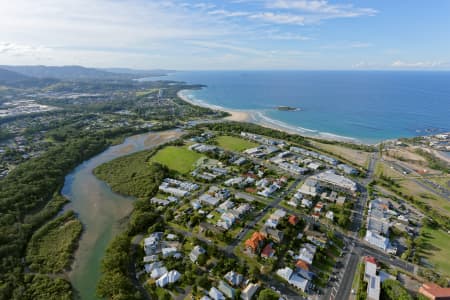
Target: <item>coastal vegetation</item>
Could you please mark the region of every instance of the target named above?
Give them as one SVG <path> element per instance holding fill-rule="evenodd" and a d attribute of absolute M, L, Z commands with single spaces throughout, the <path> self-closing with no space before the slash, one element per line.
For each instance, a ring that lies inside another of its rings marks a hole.
<path fill-rule="evenodd" d="M 155 191 L 155 182 L 158 182 L 162 179 L 160 175 L 168 172 L 162 165 L 151 162 L 151 158 L 155 154 L 156 150 L 147 150 L 113 160 L 101 165 L 94 170 L 94 174 L 100 179 L 108 183 L 113 191 L 123 195 L 132 196 L 139 198 L 149 198 Z"/>
<path fill-rule="evenodd" d="M 117 235 L 109 245 L 102 260 L 101 277 L 97 285 L 97 294 L 99 297 L 112 299 L 140 299 L 141 295 L 132 282 L 129 275 L 129 271 L 131 260 L 130 253 L 132 245 L 131 240 L 135 234 L 146 231 L 150 226 L 160 226 L 160 215 L 149 202 L 147 198 L 156 194 L 159 184 L 168 174 L 168 169 L 160 164 L 154 163 L 149 164 L 148 159 L 155 151 L 144 151 L 117 159 L 100 166 L 95 173 L 113 187 L 120 187 L 120 191 L 127 195 L 141 198 L 134 202 L 134 209 L 130 217 L 126 228 L 121 234 Z M 130 179 L 130 172 L 135 174 L 134 179 Z"/>
<path fill-rule="evenodd" d="M 329 153 L 333 153 L 333 156 L 338 156 L 343 158 L 353 164 L 360 167 L 367 168 L 367 163 L 368 163 L 371 152 L 365 151 L 364 150 L 351 148 L 343 145 L 337 144 L 317 142 L 313 141 L 312 144 L 316 147 Z"/>
<path fill-rule="evenodd" d="M 60 188 L 64 182 L 65 175 L 77 165 L 86 159 L 98 153 L 107 147 L 108 141 L 100 136 L 92 134 L 83 138 L 76 138 L 55 146 L 40 156 L 23 163 L 11 172 L 7 177 L 0 181 L 0 233 L 0 255 L 1 259 L 0 270 L 0 299 L 23 299 L 23 288 L 26 284 L 23 280 L 23 275 L 21 258 L 23 257 L 26 246 L 33 233 L 58 211 L 65 202 L 58 194 Z M 36 284 L 35 288 L 44 285 Z M 52 284 L 44 284 L 49 287 Z"/>
<path fill-rule="evenodd" d="M 197 125 L 197 128 L 206 128 L 210 130 L 223 132 L 224 133 L 234 134 L 238 134 L 243 131 L 273 137 L 271 138 L 282 139 L 296 144 L 303 145 L 310 145 L 307 139 L 299 135 L 295 134 L 290 134 L 286 132 L 264 127 L 254 124 L 250 123 L 236 122 L 223 122 L 219 123 L 213 123 Z"/>
<path fill-rule="evenodd" d="M 46 275 L 36 275 L 24 274 L 23 285 L 24 290 L 18 299 L 43 300 L 69 300 L 73 299 L 73 294 L 71 286 L 69 282 L 64 279 L 60 278 L 52 278 Z"/>
<path fill-rule="evenodd" d="M 73 211 L 68 211 L 61 216 L 51 221 L 42 227 L 33 234 L 27 248 L 26 261 L 31 271 L 44 274 L 49 273 L 60 273 L 70 266 L 74 249 L 75 249 L 79 237 L 82 231 L 82 224 L 76 217 Z"/>
<path fill-rule="evenodd" d="M 448 174 L 450 173 L 450 166 L 449 164 L 430 153 L 419 148 L 415 150 L 416 153 L 425 158 L 428 163 L 428 166 L 432 169 L 434 169 L 442 172 Z"/>

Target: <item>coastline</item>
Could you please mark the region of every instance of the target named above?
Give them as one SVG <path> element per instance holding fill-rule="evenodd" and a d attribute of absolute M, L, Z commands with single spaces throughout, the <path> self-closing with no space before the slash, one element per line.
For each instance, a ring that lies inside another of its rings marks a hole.
<path fill-rule="evenodd" d="M 239 110 L 226 108 L 219 106 L 210 104 L 203 101 L 192 100 L 190 97 L 184 94 L 187 90 L 181 90 L 177 92 L 177 96 L 182 100 L 192 105 L 204 107 L 229 113 L 231 115 L 222 119 L 228 121 L 255 123 L 254 124 L 292 134 L 296 134 L 307 137 L 314 138 L 318 138 L 326 140 L 334 141 L 347 142 L 361 144 L 368 144 L 354 138 L 336 135 L 331 133 L 321 132 L 305 128 L 292 126 L 283 122 L 272 119 L 264 115 L 263 111 L 247 110 Z"/>

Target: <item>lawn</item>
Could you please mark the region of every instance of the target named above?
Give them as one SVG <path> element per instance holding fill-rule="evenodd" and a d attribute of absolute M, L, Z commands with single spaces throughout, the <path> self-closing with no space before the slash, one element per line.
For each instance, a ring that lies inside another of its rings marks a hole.
<path fill-rule="evenodd" d="M 218 146 L 224 149 L 232 151 L 236 151 L 240 152 L 244 150 L 258 146 L 258 144 L 237 137 L 229 136 L 220 136 L 216 138 L 218 145 Z"/>
<path fill-rule="evenodd" d="M 422 235 L 425 241 L 424 249 L 421 254 L 425 255 L 426 259 L 433 265 L 436 271 L 445 273 L 446 275 L 450 275 L 450 238 L 449 234 L 442 230 L 429 228 L 430 227 L 424 227 L 422 230 Z"/>
<path fill-rule="evenodd" d="M 151 162 L 157 162 L 166 166 L 170 169 L 174 170 L 180 173 L 185 174 L 193 170 L 194 164 L 197 160 L 204 156 L 200 154 L 192 151 L 191 151 L 185 147 L 168 146 L 159 151 L 151 158 Z"/>

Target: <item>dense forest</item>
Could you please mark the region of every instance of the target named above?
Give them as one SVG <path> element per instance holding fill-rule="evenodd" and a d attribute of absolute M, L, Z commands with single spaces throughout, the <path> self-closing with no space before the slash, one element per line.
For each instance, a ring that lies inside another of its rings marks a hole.
<path fill-rule="evenodd" d="M 80 163 L 105 149 L 109 143 L 104 137 L 91 135 L 83 138 L 71 139 L 52 148 L 41 156 L 23 163 L 16 168 L 4 179 L 0 183 L 0 256 L 1 260 L 0 269 L 0 299 L 38 299 L 39 297 L 28 298 L 24 288 L 26 284 L 24 274 L 24 266 L 22 262 L 25 252 L 25 247 L 33 232 L 58 212 L 66 201 L 59 196 L 59 189 L 64 184 L 65 175 Z M 46 282 L 45 286 L 52 286 Z"/>

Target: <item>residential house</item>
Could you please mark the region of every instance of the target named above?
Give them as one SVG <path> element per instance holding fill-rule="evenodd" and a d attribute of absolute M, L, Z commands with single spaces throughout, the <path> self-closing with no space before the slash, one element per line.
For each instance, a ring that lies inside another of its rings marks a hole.
<path fill-rule="evenodd" d="M 264 243 L 265 239 L 264 235 L 259 232 L 254 232 L 252 236 L 248 239 L 245 242 L 245 247 L 253 253 L 255 253 L 259 252 Z"/>
<path fill-rule="evenodd" d="M 226 273 L 224 277 L 227 282 L 233 286 L 240 286 L 243 280 L 243 275 L 240 274 L 233 271 L 228 271 L 230 272 Z"/>
<path fill-rule="evenodd" d="M 220 201 L 220 199 L 210 195 L 211 194 L 205 193 L 200 196 L 198 200 L 203 204 L 206 205 L 212 206 L 216 206 Z"/>
<path fill-rule="evenodd" d="M 155 232 L 157 233 L 153 233 L 148 237 L 144 239 L 144 250 L 147 256 L 148 256 L 159 253 L 160 251 L 160 242 L 163 236 L 163 232 Z"/>
<path fill-rule="evenodd" d="M 315 204 L 314 211 L 315 213 L 319 213 L 319 214 L 321 213 L 323 208 L 324 208 L 324 204 L 323 203 L 319 201 L 316 205 Z"/>
<path fill-rule="evenodd" d="M 151 278 L 153 279 L 157 279 L 159 278 L 168 272 L 167 268 L 163 266 L 162 267 L 156 268 L 153 269 L 151 273 Z"/>
<path fill-rule="evenodd" d="M 216 288 L 212 286 L 208 294 L 211 299 L 216 300 L 224 300 L 226 299 L 224 295 Z"/>
<path fill-rule="evenodd" d="M 246 288 L 242 291 L 241 295 L 241 299 L 244 300 L 251 300 L 252 298 L 259 288 L 259 285 L 257 284 L 252 283 L 248 284 Z"/>
<path fill-rule="evenodd" d="M 339 164 L 338 166 L 337 164 L 337 169 L 338 169 L 344 172 L 345 174 L 350 175 L 357 175 L 359 173 L 358 170 L 348 165 L 344 164 Z"/>
<path fill-rule="evenodd" d="M 305 195 L 309 195 L 313 197 L 314 197 L 320 193 L 321 189 L 321 187 L 318 181 L 309 178 L 305 180 L 305 181 L 301 187 L 298 191 L 303 194 Z"/>
<path fill-rule="evenodd" d="M 302 248 L 300 250 L 299 254 L 296 258 L 302 260 L 310 265 L 312 264 L 317 248 L 315 245 L 307 243 L 308 244 L 304 244 Z"/>
<path fill-rule="evenodd" d="M 189 255 L 190 260 L 194 263 L 198 260 L 199 256 L 206 253 L 206 250 L 204 249 L 198 245 L 196 245 L 191 251 Z"/>
<path fill-rule="evenodd" d="M 334 220 L 334 212 L 330 210 L 329 212 L 328 210 L 325 216 L 326 218 L 332 221 Z"/>
<path fill-rule="evenodd" d="M 434 283 L 428 282 L 430 283 L 425 283 L 421 286 L 419 290 L 419 294 L 420 294 L 431 300 L 450 300 L 450 288 L 443 288 L 438 285 Z"/>
<path fill-rule="evenodd" d="M 268 243 L 264 248 L 261 253 L 261 257 L 264 258 L 270 258 L 274 256 L 275 252 L 275 250 L 273 248 L 271 243 Z"/>
<path fill-rule="evenodd" d="M 279 243 L 283 240 L 283 232 L 279 230 L 275 229 L 271 227 L 264 226 L 261 230 L 261 232 L 266 238 L 270 238 L 276 242 Z"/>
<path fill-rule="evenodd" d="M 218 289 L 227 297 L 231 299 L 234 299 L 235 294 L 235 290 L 225 282 L 222 280 L 219 281 Z"/>
<path fill-rule="evenodd" d="M 298 224 L 299 220 L 299 218 L 295 215 L 290 215 L 288 219 L 288 222 L 292 225 L 294 226 Z"/>
<path fill-rule="evenodd" d="M 336 200 L 336 204 L 340 205 L 344 205 L 346 200 L 346 197 L 344 196 L 339 196 Z"/>
<path fill-rule="evenodd" d="M 301 206 L 307 208 L 311 208 L 312 204 L 312 201 L 305 198 L 303 200 L 302 198 L 301 205 Z"/>
<path fill-rule="evenodd" d="M 162 248 L 162 253 L 164 258 L 171 257 L 169 256 L 174 256 L 177 252 L 177 248 L 173 247 L 165 247 L 167 248 Z"/>
<path fill-rule="evenodd" d="M 160 287 L 164 287 L 168 284 L 174 283 L 180 279 L 181 278 L 181 274 L 177 271 L 175 270 L 171 270 L 171 271 L 167 273 L 162 276 L 157 280 L 156 281 L 156 285 Z"/>
<path fill-rule="evenodd" d="M 285 269 L 281 269 L 277 270 L 276 274 L 286 281 L 291 285 L 298 289 L 303 290 L 301 291 L 306 291 L 308 287 L 308 282 L 309 281 L 304 278 L 293 272 L 293 270 L 287 267 L 283 268 Z"/>

